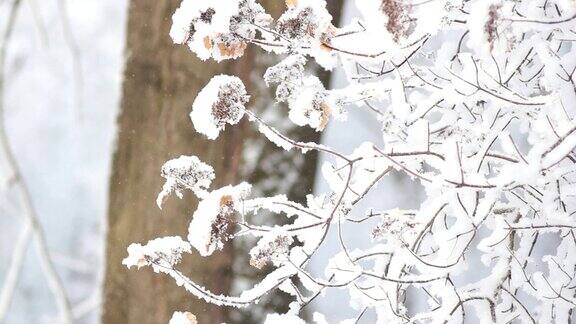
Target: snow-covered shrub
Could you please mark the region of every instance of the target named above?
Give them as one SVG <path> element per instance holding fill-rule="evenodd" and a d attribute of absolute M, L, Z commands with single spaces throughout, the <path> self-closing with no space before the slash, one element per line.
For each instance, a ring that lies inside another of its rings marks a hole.
<path fill-rule="evenodd" d="M 247 45 L 258 46 L 285 59 L 264 74 L 266 85 L 276 87 L 276 101 L 288 103 L 288 118 L 295 124 L 321 131 L 330 124 L 355 137 L 344 121 L 347 110 L 366 109 L 381 123 L 382 143 L 364 143 L 351 152 L 339 152 L 322 144 L 296 142 L 262 120 L 248 105 L 249 97 L 240 78 L 217 75 L 197 97 L 190 116 L 197 131 L 213 139 L 227 124 L 234 125 L 246 116 L 264 136 L 286 150 L 318 151 L 333 157 L 321 170 L 331 191 L 309 196 L 306 205 L 290 201 L 285 196 L 251 197 L 248 183 L 209 190 L 214 171 L 193 156 L 167 162 L 161 173 L 167 180 L 158 204 L 171 192 L 190 188 L 201 201 L 191 220 L 189 240 L 170 238 L 130 247 L 126 265 L 149 266 L 170 275 L 194 295 L 221 306 L 248 307 L 275 288 L 294 296 L 289 314 L 271 314 L 266 322 L 301 323 L 300 310 L 318 297 L 337 289 L 346 289 L 358 317 L 344 320 L 352 324 L 371 314 L 379 323 L 458 322 L 469 316 L 483 322 L 566 322 L 575 317 L 576 297 L 576 121 L 576 2 L 569 0 L 356 0 L 360 15 L 345 27 L 333 26 L 324 0 L 286 0 L 286 11 L 275 23 L 254 0 L 184 0 L 175 14 L 171 35 L 176 43 L 186 43 L 200 58 L 221 60 L 240 57 Z M 252 267 L 273 269 L 261 283 L 237 297 L 216 296 L 182 275 L 176 268 L 182 254 L 193 248 L 205 257 L 220 249 L 231 239 L 251 234 L 260 240 L 250 253 Z M 425 187 L 426 197 L 418 210 L 359 208 L 359 203 L 394 170 Z M 303 67 L 311 59 L 328 69 L 343 68 L 350 84 L 341 89 L 327 89 Z M 324 275 L 312 274 L 308 266 L 331 231 L 339 236 L 340 252 L 328 262 Z M 287 226 L 250 225 L 244 216 L 264 211 L 288 218 Z M 358 249 L 343 239 L 361 223 L 371 225 L 365 236 L 369 249 Z M 314 314 L 316 323 L 326 322 L 324 314 Z"/>

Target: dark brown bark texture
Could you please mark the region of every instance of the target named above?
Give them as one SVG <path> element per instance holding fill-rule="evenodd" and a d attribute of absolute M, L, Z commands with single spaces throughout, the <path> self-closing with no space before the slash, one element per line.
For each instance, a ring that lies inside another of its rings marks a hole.
<path fill-rule="evenodd" d="M 229 308 L 214 306 L 194 297 L 165 275 L 155 273 L 149 268 L 127 270 L 120 262 L 127 255 L 126 248 L 132 242 L 144 243 L 160 236 L 187 236 L 189 223 L 198 201 L 192 194 L 186 194 L 182 200 L 172 197 L 166 201 L 162 211 L 155 206 L 155 199 L 163 184 L 159 171 L 164 162 L 181 155 L 195 155 L 214 167 L 217 177 L 211 188 L 216 188 L 248 179 L 257 187 L 273 173 L 280 179 L 284 176 L 276 168 L 269 172 L 260 170 L 259 164 L 279 148 L 266 144 L 255 167 L 250 170 L 241 168 L 244 148 L 255 140 L 253 127 L 245 121 L 224 131 L 217 141 L 210 141 L 194 131 L 188 115 L 196 95 L 213 76 L 222 73 L 236 75 L 242 78 L 251 94 L 262 107 L 266 106 L 267 92 L 258 81 L 265 70 L 264 63 L 257 64 L 263 54 L 250 48 L 242 59 L 217 64 L 212 61 L 201 62 L 184 46 L 174 45 L 169 36 L 172 15 L 181 0 L 131 0 L 129 6 L 126 53 L 121 111 L 118 120 L 118 130 L 116 150 L 113 161 L 109 195 L 108 224 L 102 318 L 104 324 L 129 324 L 168 323 L 173 311 L 190 311 L 196 315 L 199 323 L 251 322 L 251 311 L 233 315 Z M 238 275 L 238 263 L 234 261 L 238 247 L 229 246 L 208 258 L 203 258 L 196 254 L 186 256 L 178 268 L 194 280 L 215 293 L 230 293 L 233 278 Z M 284 158 L 299 172 L 307 173 L 293 184 L 290 196 L 300 201 L 312 186 L 317 157 L 310 155 L 298 163 L 296 155 L 288 155 Z M 260 1 L 275 18 L 284 10 L 284 2 L 279 0 Z M 296 136 L 298 140 L 318 141 L 319 134 L 307 129 Z M 268 188 L 262 192 L 277 193 L 277 188 Z"/>

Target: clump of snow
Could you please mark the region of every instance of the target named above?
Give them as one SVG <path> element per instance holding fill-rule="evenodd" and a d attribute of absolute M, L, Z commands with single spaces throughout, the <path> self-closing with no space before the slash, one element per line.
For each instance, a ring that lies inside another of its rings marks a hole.
<path fill-rule="evenodd" d="M 191 245 L 203 256 L 209 256 L 215 251 L 223 248 L 224 242 L 230 238 L 230 227 L 235 221 L 234 219 L 235 213 L 241 211 L 242 205 L 242 200 L 247 197 L 250 192 L 251 186 L 246 183 L 242 183 L 236 186 L 228 186 L 212 191 L 199 203 L 189 227 L 188 239 Z"/>
<path fill-rule="evenodd" d="M 327 102 L 327 94 L 320 80 L 314 76 L 308 76 L 303 81 L 302 87 L 297 95 L 289 100 L 289 109 L 290 107 L 289 117 L 296 125 L 303 126 L 308 125 L 318 131 L 322 131 L 327 126 L 331 113 L 331 108 Z"/>
<path fill-rule="evenodd" d="M 203 88 L 195 99 L 190 117 L 196 130 L 205 135 L 210 139 L 216 139 L 221 131 L 224 130 L 226 124 L 236 125 L 243 117 L 245 110 L 245 105 L 249 99 L 245 86 L 239 78 L 234 76 L 219 75 L 212 78 L 208 84 Z"/>
<path fill-rule="evenodd" d="M 292 314 L 268 314 L 264 323 L 265 324 L 306 324 L 306 322 L 297 316 Z"/>
<path fill-rule="evenodd" d="M 138 268 L 151 265 L 156 272 L 165 272 L 180 262 L 183 252 L 190 253 L 191 251 L 191 247 L 189 243 L 185 241 L 180 237 L 176 236 L 172 237 L 168 237 L 158 238 L 150 241 L 144 246 L 136 243 L 132 244 L 128 247 L 128 256 L 121 262 L 129 268 L 135 266 Z"/>
<path fill-rule="evenodd" d="M 181 312 L 178 311 L 174 312 L 172 317 L 169 322 L 169 324 L 196 324 L 198 323 L 195 315 L 189 312 Z"/>
<path fill-rule="evenodd" d="M 209 187 L 212 181 L 215 177 L 213 168 L 209 165 L 202 162 L 195 156 L 180 156 L 179 158 L 173 159 L 166 162 L 162 167 L 161 174 L 166 180 L 162 190 L 157 197 L 157 206 L 162 209 L 162 205 L 166 198 L 173 192 L 181 199 L 183 196 L 183 191 L 187 189 L 192 191 L 198 196 L 202 196 Z"/>

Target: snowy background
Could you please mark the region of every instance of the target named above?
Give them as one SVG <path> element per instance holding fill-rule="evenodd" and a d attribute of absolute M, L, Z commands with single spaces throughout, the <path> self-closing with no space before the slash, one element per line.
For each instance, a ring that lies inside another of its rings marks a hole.
<path fill-rule="evenodd" d="M 79 323 L 96 323 L 98 318 L 99 294 L 98 287 L 102 275 L 103 237 L 109 173 L 120 90 L 126 11 L 126 0 L 25 0 L 21 3 L 7 57 L 5 102 L 7 131 L 25 181 L 28 186 L 58 272 L 63 280 Z M 13 300 L 8 311 L 6 323 L 56 323 L 57 309 L 52 295 L 41 271 L 33 240 L 28 248 Z M 0 284 L 4 283 L 12 251 L 23 225 L 22 211 L 12 187 L 7 184 L 8 173 L 4 172 L 0 176 Z M 4 28 L 12 1 L 0 1 L 0 28 Z"/>

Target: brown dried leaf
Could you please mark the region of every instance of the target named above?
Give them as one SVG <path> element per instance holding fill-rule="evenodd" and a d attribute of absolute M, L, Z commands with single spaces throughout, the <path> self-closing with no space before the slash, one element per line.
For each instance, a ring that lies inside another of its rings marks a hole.
<path fill-rule="evenodd" d="M 286 0 L 285 3 L 286 1 L 286 5 L 289 9 L 290 8 L 297 6 L 298 2 L 298 0 Z"/>
<path fill-rule="evenodd" d="M 209 50 L 212 48 L 212 41 L 210 37 L 209 36 L 205 36 L 203 40 L 205 48 Z"/>
<path fill-rule="evenodd" d="M 408 28 L 406 21 L 407 9 L 400 1 L 396 0 L 382 0 L 381 9 L 388 18 L 386 29 L 394 36 L 394 40 L 398 41 L 401 36 L 405 36 L 407 32 Z"/>
<path fill-rule="evenodd" d="M 244 52 L 247 46 L 248 45 L 244 42 L 238 42 L 228 46 L 224 43 L 220 43 L 217 45 L 220 52 L 221 56 L 226 57 L 237 57 L 243 55 Z"/>
<path fill-rule="evenodd" d="M 320 132 L 321 131 L 323 131 L 327 125 L 329 121 L 329 118 L 331 114 L 331 107 L 325 102 L 324 101 L 321 105 L 322 111 L 321 119 L 319 127 Z"/>
<path fill-rule="evenodd" d="M 228 195 L 225 195 L 221 197 L 220 202 L 220 206 L 223 207 L 231 207 L 234 205 L 234 201 L 232 196 Z"/>
<path fill-rule="evenodd" d="M 189 312 L 185 312 L 185 314 L 188 320 L 189 320 L 189 324 L 198 324 L 197 319 L 195 315 Z"/>

